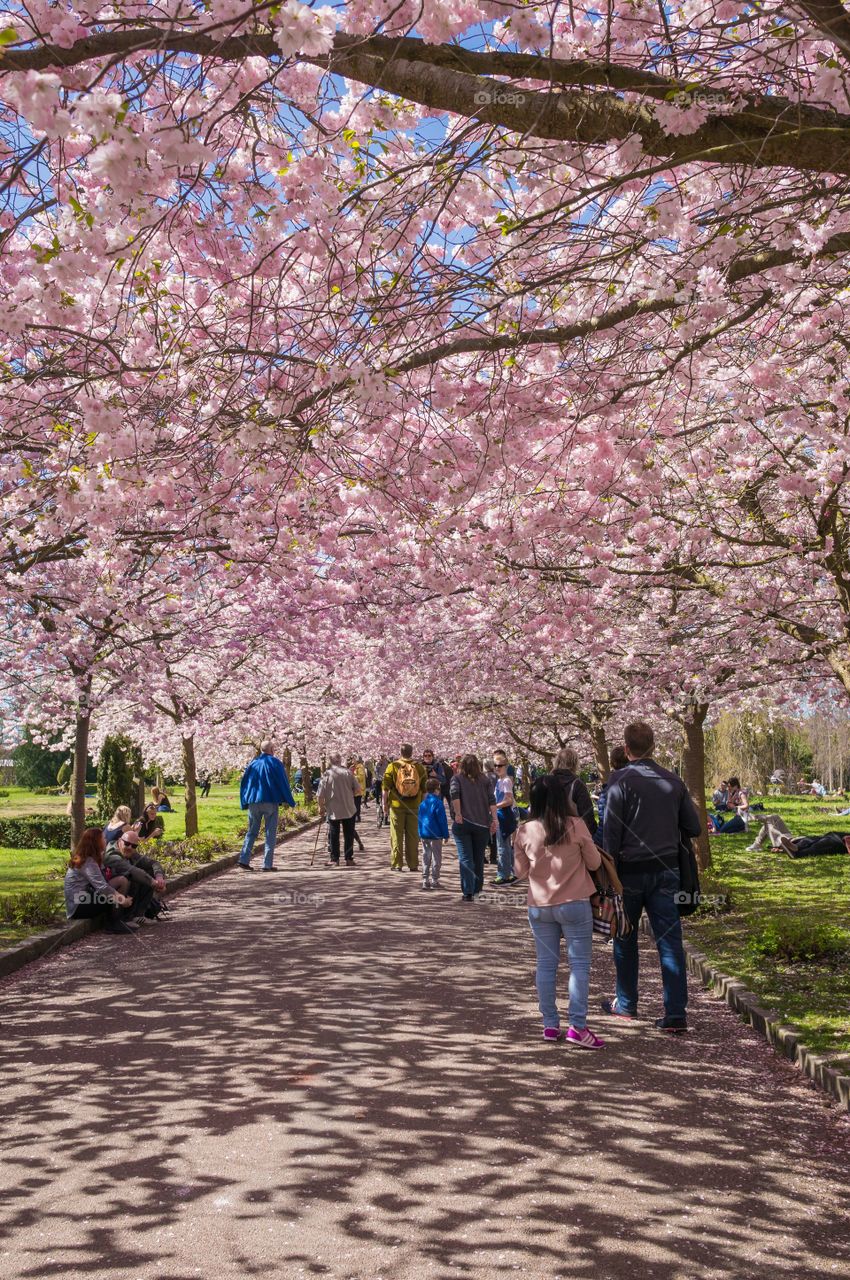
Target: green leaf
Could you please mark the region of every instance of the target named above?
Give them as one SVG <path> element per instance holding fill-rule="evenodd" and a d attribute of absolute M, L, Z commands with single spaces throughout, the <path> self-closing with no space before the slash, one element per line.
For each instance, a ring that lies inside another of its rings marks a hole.
<path fill-rule="evenodd" d="M 10 45 L 16 43 L 20 38 L 15 28 L 10 27 L 0 30 L 0 47 Z"/>

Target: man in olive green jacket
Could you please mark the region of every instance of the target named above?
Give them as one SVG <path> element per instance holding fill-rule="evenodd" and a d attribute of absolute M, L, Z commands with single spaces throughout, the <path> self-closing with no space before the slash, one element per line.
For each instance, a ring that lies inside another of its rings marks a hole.
<path fill-rule="evenodd" d="M 427 774 L 423 765 L 413 761 L 413 747 L 409 744 L 403 744 L 399 758 L 387 766 L 382 780 L 383 806 L 390 823 L 391 849 L 391 870 L 402 872 L 405 862 L 410 871 L 418 871 L 418 808 L 424 796 Z"/>

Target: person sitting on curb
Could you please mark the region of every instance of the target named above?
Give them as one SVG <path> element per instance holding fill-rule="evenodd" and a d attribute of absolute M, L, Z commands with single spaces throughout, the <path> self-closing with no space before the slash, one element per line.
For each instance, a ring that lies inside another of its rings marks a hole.
<path fill-rule="evenodd" d="M 107 932 L 126 934 L 134 932 L 138 926 L 125 921 L 122 914 L 133 908 L 133 898 L 128 895 L 129 879 L 118 875 L 107 881 L 103 873 L 103 861 L 105 845 L 102 829 L 89 827 L 84 830 L 70 858 L 64 881 L 64 891 L 66 914 L 69 920 L 88 919 L 102 919 Z"/>
<path fill-rule="evenodd" d="M 337 868 L 340 864 L 340 834 L 342 833 L 344 858 L 346 867 L 355 867 L 354 842 L 355 836 L 357 780 L 350 770 L 343 765 L 341 753 L 334 753 L 329 758 L 329 767 L 320 779 L 316 795 L 320 816 L 323 820 L 327 814 L 328 828 L 328 845 L 329 859 L 325 866 Z"/>
<path fill-rule="evenodd" d="M 274 742 L 265 739 L 261 744 L 259 753 L 246 769 L 242 777 L 240 789 L 241 808 L 249 811 L 248 827 L 238 862 L 240 870 L 252 872 L 251 860 L 254 844 L 259 834 L 260 826 L 264 823 L 265 846 L 263 872 L 273 872 L 279 869 L 273 865 L 280 804 L 294 808 L 295 804 L 284 764 L 274 755 Z"/>
<path fill-rule="evenodd" d="M 135 843 L 125 837 L 124 854 L 128 861 L 151 877 L 153 881 L 154 896 L 146 913 L 148 919 L 163 919 L 170 914 L 170 908 L 163 899 L 166 888 L 166 877 L 162 865 L 152 856 L 153 852 L 150 846 L 146 847 L 140 843 Z"/>
<path fill-rule="evenodd" d="M 120 836 L 118 841 L 107 846 L 102 864 L 110 874 L 110 878 L 117 876 L 124 878 L 130 883 L 133 895 L 133 918 L 138 924 L 154 922 L 155 913 L 149 914 L 153 904 L 155 893 L 164 891 L 165 885 L 164 877 L 151 874 L 131 858 L 138 857 L 139 836 L 135 830 L 130 829 Z"/>

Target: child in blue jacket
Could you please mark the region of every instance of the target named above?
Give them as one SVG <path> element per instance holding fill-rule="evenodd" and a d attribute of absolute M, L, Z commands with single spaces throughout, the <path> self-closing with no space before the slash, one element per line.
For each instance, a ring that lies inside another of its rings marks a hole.
<path fill-rule="evenodd" d="M 423 847 L 423 880 L 421 888 L 425 890 L 441 888 L 440 879 L 443 840 L 448 839 L 449 833 L 446 813 L 441 791 L 440 779 L 434 776 L 428 779 L 424 798 L 418 809 L 418 831 Z"/>

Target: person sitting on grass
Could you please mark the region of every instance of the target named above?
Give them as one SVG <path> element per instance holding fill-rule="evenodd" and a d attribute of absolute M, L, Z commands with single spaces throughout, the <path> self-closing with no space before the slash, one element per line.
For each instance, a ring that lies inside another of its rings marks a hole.
<path fill-rule="evenodd" d="M 164 877 L 151 874 L 132 859 L 138 856 L 139 834 L 131 829 L 123 833 L 116 842 L 107 847 L 103 862 L 111 877 L 117 876 L 124 877 L 131 884 L 133 895 L 133 918 L 138 923 L 151 923 L 156 916 L 149 914 L 156 893 L 164 890 L 165 884 Z"/>
<path fill-rule="evenodd" d="M 159 815 L 155 804 L 150 803 L 145 808 L 140 819 L 133 825 L 141 840 L 156 839 L 162 838 L 164 827 L 164 821 Z"/>
<path fill-rule="evenodd" d="M 156 806 L 156 810 L 161 813 L 165 812 L 169 813 L 174 812 L 169 799 L 164 790 L 154 786 L 151 792 L 153 801 Z"/>
<path fill-rule="evenodd" d="M 133 908 L 133 899 L 127 893 L 129 882 L 128 877 L 115 876 L 108 882 L 103 873 L 103 862 L 105 847 L 103 832 L 98 828 L 85 828 L 70 858 L 64 881 L 66 914 L 69 919 L 102 919 L 106 930 L 115 933 L 132 933 L 138 926 L 128 923 L 121 914 Z"/>
<path fill-rule="evenodd" d="M 132 816 L 130 808 L 125 805 L 119 805 L 103 830 L 104 840 L 106 846 L 116 841 L 123 832 L 131 826 Z"/>

